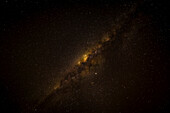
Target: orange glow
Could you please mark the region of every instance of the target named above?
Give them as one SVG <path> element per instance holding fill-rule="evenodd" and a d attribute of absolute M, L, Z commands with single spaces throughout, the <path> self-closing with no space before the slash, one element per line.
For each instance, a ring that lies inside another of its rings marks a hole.
<path fill-rule="evenodd" d="M 83 62 L 86 62 L 88 57 L 86 54 L 83 56 Z"/>
<path fill-rule="evenodd" d="M 107 35 L 103 37 L 105 38 L 102 39 L 102 42 L 106 42 L 110 40 L 110 37 Z"/>
<path fill-rule="evenodd" d="M 82 62 L 78 61 L 78 65 L 82 64 L 80 63 Z"/>

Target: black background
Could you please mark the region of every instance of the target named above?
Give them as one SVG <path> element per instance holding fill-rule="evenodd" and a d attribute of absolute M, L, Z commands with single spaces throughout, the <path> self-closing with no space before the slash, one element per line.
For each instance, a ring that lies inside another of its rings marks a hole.
<path fill-rule="evenodd" d="M 11 90 L 8 85 L 8 80 L 10 81 L 9 82 L 14 80 L 16 79 L 10 78 L 10 74 L 17 74 L 17 70 L 11 69 L 14 67 L 9 65 L 10 53 L 9 55 L 6 51 L 6 46 L 8 49 L 8 45 L 5 45 L 9 42 L 10 43 L 18 43 L 17 40 L 17 34 L 15 37 L 15 32 L 14 34 L 11 29 L 16 28 L 22 26 L 21 29 L 23 28 L 22 23 L 28 20 L 28 24 L 31 20 L 31 18 L 38 17 L 39 15 L 40 14 L 45 13 L 52 10 L 52 11 L 57 10 L 62 10 L 60 14 L 62 15 L 62 11 L 66 9 L 71 9 L 76 7 L 80 8 L 85 7 L 87 10 L 89 6 L 90 7 L 102 9 L 102 8 L 113 7 L 117 6 L 118 7 L 122 4 L 133 2 L 134 1 L 116 0 L 100 0 L 96 1 L 80 0 L 70 0 L 66 1 L 50 0 L 1 0 L 0 5 L 0 49 L 1 63 L 0 86 L 0 104 L 1 111 L 10 112 L 21 112 L 22 109 L 25 109 L 19 107 L 21 103 L 15 98 L 18 97 L 16 93 L 19 93 L 16 91 L 15 93 L 15 88 L 11 91 Z M 169 6 L 168 1 L 161 1 L 147 0 L 149 1 L 144 1 L 143 7 L 141 7 L 142 12 L 146 15 L 147 15 L 151 18 L 153 23 L 157 28 L 159 32 L 161 39 L 158 40 L 158 42 L 162 51 L 162 56 L 166 59 L 164 59 L 166 71 L 162 74 L 163 78 L 166 78 L 166 82 L 168 81 L 168 72 L 167 68 L 169 64 L 169 49 L 168 45 L 169 41 L 169 30 L 170 32 L 169 24 L 170 26 L 168 17 L 169 13 L 168 6 Z M 167 99 L 164 106 L 160 108 L 158 108 L 158 112 L 168 112 L 170 105 L 169 107 L 169 102 L 168 97 Z M 169 84 L 165 84 L 167 85 L 166 87 L 168 91 L 166 93 L 170 90 Z M 13 37 L 9 37 L 9 34 L 12 32 L 14 35 Z M 164 93 L 163 93 L 159 95 L 161 99 L 164 95 Z M 158 66 L 158 67 L 154 69 L 160 69 L 162 68 Z M 22 98 L 22 95 L 19 95 L 19 98 Z M 15 51 L 17 47 L 13 49 L 15 53 Z M 68 51 L 66 50 L 61 50 L 66 52 Z M 48 60 L 47 62 L 53 62 L 49 60 Z M 19 87 L 17 86 L 12 86 L 14 87 Z M 80 41 L 78 40 L 77 44 Z M 42 61 L 44 60 L 40 60 L 40 62 Z M 165 79 L 163 79 L 163 83 L 164 81 Z M 9 72 L 8 74 L 6 73 Z"/>

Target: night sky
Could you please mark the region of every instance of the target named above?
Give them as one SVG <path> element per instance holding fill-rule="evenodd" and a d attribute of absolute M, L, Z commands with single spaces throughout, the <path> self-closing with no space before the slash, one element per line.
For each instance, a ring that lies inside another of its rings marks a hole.
<path fill-rule="evenodd" d="M 169 72 L 168 68 L 169 64 L 169 35 L 168 4 L 166 1 L 155 2 L 154 0 L 125 0 L 116 1 L 108 0 L 100 0 L 96 1 L 80 0 L 56 1 L 48 0 L 2 0 L 0 3 L 0 57 L 1 60 L 0 65 L 0 112 L 33 113 L 55 113 L 53 112 L 65 113 L 142 113 L 151 112 L 168 113 L 170 105 L 170 100 Z M 72 77 L 68 78 L 71 72 Z M 99 50 L 95 50 L 98 46 Z"/>

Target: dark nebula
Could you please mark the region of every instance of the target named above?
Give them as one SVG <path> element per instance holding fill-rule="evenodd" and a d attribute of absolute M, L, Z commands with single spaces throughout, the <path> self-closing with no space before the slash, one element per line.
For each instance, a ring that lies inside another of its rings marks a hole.
<path fill-rule="evenodd" d="M 1 92 L 0 99 L 0 108 L 2 113 L 10 112 L 25 113 L 103 113 L 141 113 L 150 112 L 168 113 L 170 105 L 169 95 L 170 91 L 168 73 L 169 60 L 168 33 L 169 32 L 168 7 L 167 3 L 162 1 L 158 2 L 141 0 L 137 1 L 123 0 L 119 1 L 103 0 L 96 1 L 78 0 L 73 1 L 69 0 L 67 2 L 61 1 L 33 0 L 25 0 L 21 1 L 15 0 L 11 1 L 5 0 L 1 2 L 0 41 L 0 57 L 1 61 L 0 88 Z"/>

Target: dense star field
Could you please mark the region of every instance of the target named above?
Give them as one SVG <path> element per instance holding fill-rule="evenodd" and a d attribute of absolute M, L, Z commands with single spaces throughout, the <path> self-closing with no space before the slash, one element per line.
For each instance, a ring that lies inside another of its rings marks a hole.
<path fill-rule="evenodd" d="M 169 60 L 169 51 L 168 42 L 169 22 L 167 14 L 167 7 L 166 3 L 142 0 L 132 1 L 113 1 L 109 0 L 89 1 L 73 1 L 69 0 L 66 2 L 58 2 L 42 0 L 37 0 L 11 1 L 5 0 L 1 3 L 0 40 L 0 55 L 1 63 L 0 88 L 1 92 L 0 99 L 0 105 L 2 113 L 10 112 L 25 113 L 115 113 L 138 113 L 151 112 L 168 113 L 170 105 L 169 96 L 170 92 L 168 72 Z"/>

